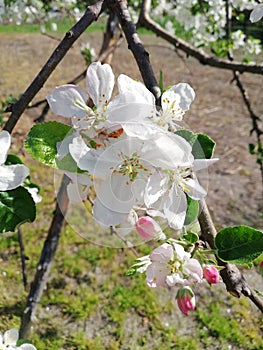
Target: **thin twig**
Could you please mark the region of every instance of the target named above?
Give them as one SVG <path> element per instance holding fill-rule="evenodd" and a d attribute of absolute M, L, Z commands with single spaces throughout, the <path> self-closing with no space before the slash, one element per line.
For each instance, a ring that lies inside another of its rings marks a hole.
<path fill-rule="evenodd" d="M 83 16 L 66 34 L 64 38 L 57 47 L 39 73 L 21 97 L 11 108 L 12 112 L 9 118 L 4 127 L 4 129 L 11 133 L 17 122 L 24 111 L 28 105 L 39 91 L 47 80 L 56 67 L 60 62 L 66 54 L 73 44 L 84 31 L 87 27 L 97 19 L 103 9 L 104 0 L 100 0 L 93 5 L 89 6 Z"/>
<path fill-rule="evenodd" d="M 107 3 L 110 10 L 117 14 L 123 31 L 125 35 L 128 47 L 132 52 L 140 71 L 144 82 L 146 86 L 154 95 L 156 99 L 158 105 L 160 105 L 160 100 L 161 92 L 155 77 L 149 58 L 149 53 L 147 52 L 142 44 L 137 32 L 136 31 L 136 27 L 132 21 L 128 10 L 126 1 L 114 0 L 106 0 Z"/>
<path fill-rule="evenodd" d="M 263 75 L 263 65 L 249 64 L 234 61 L 230 62 L 223 60 L 213 56 L 210 56 L 202 50 L 196 48 L 182 39 L 175 36 L 170 33 L 164 29 L 158 24 L 152 20 L 149 13 L 151 8 L 151 0 L 144 0 L 142 5 L 142 9 L 140 15 L 138 25 L 146 28 L 152 31 L 157 35 L 161 37 L 165 40 L 170 43 L 178 49 L 183 51 L 189 56 L 193 57 L 198 60 L 201 64 L 208 65 L 214 67 L 233 71 L 237 71 L 241 73 L 246 72 Z"/>
<path fill-rule="evenodd" d="M 248 94 L 243 84 L 240 79 L 239 72 L 235 71 L 233 71 L 233 80 L 231 81 L 235 81 L 236 85 L 238 88 L 241 94 L 244 103 L 248 111 L 251 120 L 252 126 L 252 130 L 251 128 L 250 135 L 254 133 L 256 134 L 257 144 L 260 145 L 261 143 L 261 136 L 263 133 L 259 125 L 260 119 L 254 112 L 250 102 Z M 231 4 L 229 0 L 225 0 L 226 14 L 226 39 L 230 41 L 231 25 Z M 263 193 L 263 160 L 262 158 L 259 162 L 258 161 L 261 174 L 262 188 L 262 195 Z M 231 62 L 235 59 L 232 52 L 229 48 L 228 53 L 228 57 Z"/>
<path fill-rule="evenodd" d="M 24 246 L 23 241 L 21 228 L 19 226 L 17 230 L 18 238 L 18 239 L 20 250 L 21 264 L 23 280 L 23 284 L 26 291 L 27 290 L 28 282 L 27 283 L 26 265 L 26 258 Z"/>

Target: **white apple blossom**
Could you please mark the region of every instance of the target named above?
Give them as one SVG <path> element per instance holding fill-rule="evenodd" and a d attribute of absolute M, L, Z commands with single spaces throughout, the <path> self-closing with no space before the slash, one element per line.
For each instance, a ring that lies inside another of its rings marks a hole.
<path fill-rule="evenodd" d="M 29 169 L 25 165 L 21 164 L 4 165 L 7 157 L 7 153 L 10 147 L 11 143 L 11 135 L 6 131 L 4 130 L 0 132 L 0 191 L 6 191 L 14 189 L 22 185 L 26 177 L 29 176 Z"/>
<path fill-rule="evenodd" d="M 34 346 L 31 344 L 26 343 L 19 346 L 16 345 L 19 338 L 19 333 L 17 329 L 15 328 L 11 328 L 13 329 L 7 330 L 3 335 L 0 331 L 0 350 L 10 350 L 14 349 L 23 350 L 36 350 L 35 346 Z"/>
<path fill-rule="evenodd" d="M 155 287 L 166 286 L 172 287 L 178 285 L 182 285 L 186 286 L 195 283 L 201 283 L 203 280 L 203 271 L 199 261 L 191 257 L 191 255 L 187 252 L 184 249 L 180 244 L 174 243 L 165 243 L 154 249 L 150 255 L 140 259 L 140 262 L 134 265 L 135 267 L 139 266 L 141 273 L 146 271 L 146 281 L 149 286 L 155 288 Z"/>
<path fill-rule="evenodd" d="M 259 4 L 257 4 L 254 8 L 250 14 L 250 21 L 253 23 L 259 21 L 263 16 L 263 3 Z"/>
<path fill-rule="evenodd" d="M 144 192 L 148 177 L 154 172 L 156 168 L 173 169 L 182 164 L 189 165 L 193 160 L 190 145 L 182 138 L 175 135 L 170 136 L 163 134 L 157 138 L 146 141 L 124 135 L 114 142 L 110 142 L 105 149 L 100 148 L 96 149 L 92 149 L 85 145 L 83 141 L 75 138 L 69 147 L 71 155 L 76 162 L 79 168 L 89 172 L 93 178 L 95 192 L 97 197 L 94 202 L 93 211 L 94 218 L 102 225 L 109 226 L 118 224 L 125 220 L 134 205 L 139 206 L 144 204 Z"/>
<path fill-rule="evenodd" d="M 166 219 L 170 227 L 177 230 L 183 227 L 185 219 L 187 207 L 187 200 L 186 195 L 195 200 L 200 200 L 206 196 L 206 191 L 199 183 L 196 177 L 193 176 L 194 172 L 203 169 L 217 161 L 219 159 L 215 158 L 216 159 L 201 159 L 193 160 L 193 162 L 190 166 L 184 167 L 179 166 L 173 171 L 164 172 L 159 170 L 159 171 L 151 174 L 148 179 L 145 192 L 145 204 L 149 215 L 162 217 Z"/>

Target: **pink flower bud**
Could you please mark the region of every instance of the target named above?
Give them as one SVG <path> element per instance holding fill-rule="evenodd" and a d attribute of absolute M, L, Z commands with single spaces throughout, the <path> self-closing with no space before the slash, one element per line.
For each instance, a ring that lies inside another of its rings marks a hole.
<path fill-rule="evenodd" d="M 213 266 L 208 266 L 204 268 L 204 276 L 208 283 L 211 284 L 217 284 L 219 281 L 219 271 Z"/>
<path fill-rule="evenodd" d="M 179 308 L 182 312 L 184 314 L 187 316 L 188 316 L 188 311 L 191 311 L 195 309 L 195 297 L 194 293 L 190 287 L 186 286 L 187 287 L 180 288 L 177 293 L 177 303 Z"/>
<path fill-rule="evenodd" d="M 138 234 L 143 238 L 148 240 L 151 239 L 165 239 L 165 236 L 161 228 L 157 222 L 150 217 L 148 216 L 144 216 L 146 217 L 140 217 L 136 223 L 135 226 Z"/>

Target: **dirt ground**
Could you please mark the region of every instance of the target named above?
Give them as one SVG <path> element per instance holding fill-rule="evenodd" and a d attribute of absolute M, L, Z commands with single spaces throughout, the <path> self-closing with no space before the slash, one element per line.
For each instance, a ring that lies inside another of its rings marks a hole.
<path fill-rule="evenodd" d="M 263 229 L 263 208 L 261 176 L 254 157 L 248 153 L 248 144 L 255 141 L 254 136 L 250 136 L 251 122 L 237 87 L 231 83 L 232 76 L 231 72 L 200 65 L 197 61 L 191 58 L 181 58 L 164 42 L 154 36 L 144 35 L 142 40 L 150 54 L 150 59 L 157 77 L 162 69 L 165 86 L 183 82 L 191 84 L 196 93 L 196 98 L 189 111 L 185 116 L 185 125 L 195 132 L 206 133 L 217 142 L 215 156 L 220 160 L 209 169 L 208 195 L 207 199 L 215 224 L 219 228 L 231 225 L 243 224 Z M 24 91 L 34 78 L 55 48 L 58 42 L 40 34 L 0 34 L 0 65 L 1 69 L 0 80 L 0 100 L 4 100 L 9 94 L 17 96 Z M 40 100 L 46 96 L 55 86 L 67 83 L 85 69 L 85 63 L 79 52 L 80 46 L 88 41 L 99 52 L 102 37 L 102 33 L 93 33 L 82 36 L 57 68 L 33 102 Z M 112 62 L 113 71 L 117 75 L 124 73 L 136 79 L 141 80 L 139 71 L 131 54 L 127 48 L 127 44 L 123 43 L 116 52 Z M 259 116 L 263 116 L 263 76 L 243 74 L 242 79 L 250 97 L 255 113 Z M 41 107 L 26 111 L 13 132 L 13 136 L 17 147 L 22 147 L 23 139 L 33 124 L 33 120 L 38 117 L 41 112 Z M 248 273 L 247 278 L 260 289 L 263 283 L 258 282 L 258 274 Z M 88 325 L 90 330 L 97 328 L 93 318 Z M 181 323 L 176 313 L 172 321 Z M 188 323 L 188 333 L 195 326 Z M 50 113 L 47 118 L 55 118 Z M 79 84 L 84 88 L 84 82 Z"/>

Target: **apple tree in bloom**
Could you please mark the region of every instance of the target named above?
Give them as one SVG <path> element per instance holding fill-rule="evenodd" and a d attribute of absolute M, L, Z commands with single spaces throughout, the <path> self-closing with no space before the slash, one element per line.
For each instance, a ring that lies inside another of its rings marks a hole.
<path fill-rule="evenodd" d="M 127 272 L 131 279 L 135 273 L 143 274 L 149 288 L 175 288 L 178 308 L 187 316 L 196 306 L 195 289 L 200 283 L 215 284 L 222 280 L 230 293 L 238 297 L 242 294 L 249 298 L 262 312 L 263 308 L 262 299 L 251 289 L 236 265 L 250 265 L 263 253 L 263 233 L 251 227 L 240 225 L 225 228 L 217 232 L 214 226 L 205 201 L 207 191 L 198 176 L 211 165 L 221 160 L 213 157 L 215 143 L 209 136 L 186 129 L 183 122 L 196 97 L 194 89 L 188 83 L 175 81 L 172 86 L 166 87 L 156 81 L 149 58 L 137 34 L 134 22 L 151 30 L 179 49 L 203 63 L 222 69 L 231 70 L 249 112 L 256 140 L 250 148 L 257 158 L 257 162 L 263 174 L 260 120 L 253 111 L 240 77 L 240 73 L 263 74 L 262 62 L 258 59 L 262 47 L 260 40 L 250 37 L 240 30 L 234 31 L 231 27 L 232 18 L 241 19 L 244 11 L 249 11 L 251 22 L 259 21 L 262 16 L 262 5 L 254 1 L 160 1 L 153 4 L 149 1 L 132 2 L 129 9 L 125 1 L 105 1 L 101 0 L 83 10 L 83 3 L 76 1 L 57 2 L 49 1 L 12 1 L 2 6 L 1 21 L 33 21 L 35 16 L 40 14 L 44 24 L 48 16 L 54 16 L 54 11 L 67 11 L 75 16 L 77 23 L 66 35 L 39 74 L 19 100 L 10 107 L 11 114 L 0 134 L 0 200 L 1 232 L 13 231 L 25 221 L 33 221 L 35 217 L 35 204 L 39 199 L 36 186 L 30 182 L 29 169 L 15 156 L 7 155 L 11 140 L 11 133 L 22 113 L 75 41 L 89 25 L 107 10 L 117 18 L 143 78 L 139 81 L 123 73 L 115 77 L 110 64 L 104 62 L 103 56 L 93 59 L 94 53 L 90 47 L 83 48 L 82 53 L 87 59 L 88 67 L 85 73 L 86 89 L 71 83 L 55 87 L 47 97 L 48 108 L 55 114 L 64 118 L 64 122 L 46 121 L 33 126 L 25 141 L 25 148 L 32 157 L 63 175 L 62 183 L 59 189 L 56 208 L 51 227 L 41 255 L 35 279 L 29 294 L 21 328 L 22 336 L 26 335 L 49 272 L 48 266 L 52 261 L 56 251 L 61 227 L 67 213 L 77 208 L 85 211 L 84 220 L 94 220 L 95 227 L 101 232 L 110 232 L 130 248 L 154 239 L 155 247 L 149 255 L 137 258 Z M 247 59 L 243 62 L 235 60 L 235 50 L 241 50 L 246 58 L 252 54 L 256 59 L 255 63 Z M 178 38 L 176 32 L 176 22 L 190 35 L 188 41 Z M 55 239 L 56 244 L 51 246 L 50 241 Z"/>

